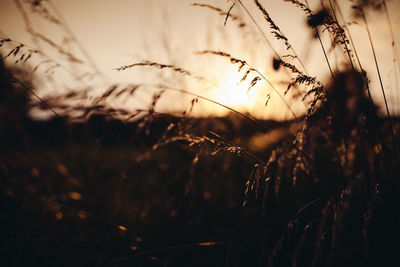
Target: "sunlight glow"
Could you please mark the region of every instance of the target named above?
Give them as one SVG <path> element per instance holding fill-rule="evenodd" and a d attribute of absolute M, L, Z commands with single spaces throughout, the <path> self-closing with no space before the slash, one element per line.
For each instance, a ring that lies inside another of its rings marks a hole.
<path fill-rule="evenodd" d="M 219 88 L 217 88 L 216 95 L 216 100 L 219 102 L 229 106 L 233 108 L 238 108 L 251 107 L 255 105 L 257 101 L 257 88 L 261 82 L 259 82 L 249 90 L 250 85 L 252 80 L 253 80 L 254 76 L 249 74 L 245 81 L 240 81 L 244 75 L 243 71 L 239 72 L 235 69 L 231 69 L 222 80 L 219 84 Z"/>

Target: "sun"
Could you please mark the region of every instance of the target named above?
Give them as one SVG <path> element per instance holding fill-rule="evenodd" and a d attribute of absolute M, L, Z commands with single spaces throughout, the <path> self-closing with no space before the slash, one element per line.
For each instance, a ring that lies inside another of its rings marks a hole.
<path fill-rule="evenodd" d="M 257 101 L 257 89 L 260 83 L 258 83 L 249 90 L 251 82 L 254 77 L 250 76 L 242 82 L 241 80 L 244 75 L 244 72 L 239 72 L 235 69 L 230 69 L 227 73 L 221 80 L 219 83 L 219 88 L 216 89 L 216 95 L 215 97 L 217 101 L 223 104 L 233 108 L 243 109 L 251 107 L 255 105 Z"/>

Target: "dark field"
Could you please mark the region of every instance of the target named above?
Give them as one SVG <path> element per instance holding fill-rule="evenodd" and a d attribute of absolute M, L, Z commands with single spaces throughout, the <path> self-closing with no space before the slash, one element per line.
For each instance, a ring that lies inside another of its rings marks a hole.
<path fill-rule="evenodd" d="M 252 166 L 251 160 L 223 152 L 209 158 L 205 152 L 198 156 L 198 162 L 192 163 L 198 151 L 183 144 L 168 144 L 153 152 L 152 147 L 160 137 L 167 121 L 178 121 L 172 117 L 159 118 L 150 125 L 151 134 L 147 135 L 137 127 L 137 123 L 124 124 L 116 120 L 107 120 L 102 116 L 92 116 L 86 123 L 68 123 L 62 118 L 44 122 L 35 122 L 23 117 L 13 123 L 2 136 L 1 174 L 2 180 L 2 244 L 3 260 L 9 266 L 78 265 L 85 266 L 95 264 L 115 265 L 174 266 L 214 266 L 257 263 L 260 259 L 257 252 L 261 241 L 259 228 L 261 223 L 256 206 L 252 204 L 242 208 L 245 199 L 244 186 Z M 244 131 L 239 119 L 234 130 L 231 119 L 216 119 L 197 119 L 192 123 L 213 125 L 230 130 L 232 134 L 246 140 L 251 132 Z"/>
<path fill-rule="evenodd" d="M 268 173 L 261 173 L 254 161 L 264 159 L 278 143 L 253 150 L 254 137 L 266 131 L 249 121 L 233 114 L 225 118 L 179 118 L 168 115 L 160 115 L 150 120 L 146 117 L 135 122 L 127 123 L 102 115 L 93 115 L 85 122 L 74 122 L 67 118 L 54 118 L 48 121 L 34 121 L 26 115 L 28 104 L 27 92 L 8 83 L 7 76 L 3 75 L 0 166 L 1 176 L 1 250 L 3 266 L 89 266 L 93 265 L 130 266 L 259 266 L 266 265 L 287 266 L 291 261 L 304 263 L 310 260 L 331 261 L 333 265 L 351 263 L 354 267 L 388 262 L 392 266 L 399 263 L 396 251 L 399 231 L 397 206 L 398 202 L 397 157 L 391 156 L 394 165 L 388 160 L 383 162 L 377 157 L 379 151 L 369 145 L 369 139 L 355 139 L 366 153 L 350 156 L 342 164 L 349 169 L 338 168 L 336 155 L 332 154 L 330 144 L 318 137 L 320 131 L 311 132 L 313 143 L 308 153 L 316 159 L 309 161 L 309 172 L 301 171 L 294 186 L 292 178 L 295 161 L 290 158 L 282 158 L 282 162 L 274 163 L 267 169 L 277 172 L 274 183 Z M 294 122 L 259 121 L 269 127 L 271 132 L 280 130 L 281 137 L 287 136 Z M 170 124 L 183 125 L 185 134 L 191 132 L 197 134 L 167 142 L 167 135 L 180 136 L 166 130 Z M 372 126 L 381 133 L 390 132 L 390 122 L 397 127 L 397 122 L 374 118 Z M 323 245 L 318 233 L 327 228 L 323 236 L 334 230 L 339 239 L 331 234 L 331 245 Z M 349 138 L 345 133 L 346 129 L 341 129 L 332 137 Z M 242 146 L 241 151 L 227 139 Z M 386 147 L 386 156 L 395 152 Z M 384 137 L 383 142 L 391 142 L 389 135 Z M 361 173 L 353 176 L 351 168 Z M 281 151 L 288 146 L 283 140 Z M 390 168 L 393 172 L 387 173 L 385 168 Z"/>

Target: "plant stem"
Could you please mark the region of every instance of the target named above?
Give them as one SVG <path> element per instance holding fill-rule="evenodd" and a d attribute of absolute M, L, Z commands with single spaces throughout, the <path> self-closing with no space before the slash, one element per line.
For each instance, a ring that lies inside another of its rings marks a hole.
<path fill-rule="evenodd" d="M 369 40 L 369 41 L 373 55 L 374 61 L 378 76 L 382 92 L 384 100 L 386 110 L 388 118 L 390 119 L 391 118 L 389 110 L 385 92 L 381 76 L 380 71 L 380 69 L 377 60 L 375 50 L 373 43 L 371 34 L 369 28 L 364 10 L 360 4 L 359 5 L 359 0 L 356 0 L 358 6 L 361 12 L 361 15 L 365 24 Z"/>

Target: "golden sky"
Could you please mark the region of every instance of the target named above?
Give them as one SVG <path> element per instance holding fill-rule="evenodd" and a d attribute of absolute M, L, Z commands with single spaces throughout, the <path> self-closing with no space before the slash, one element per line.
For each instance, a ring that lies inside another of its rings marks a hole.
<path fill-rule="evenodd" d="M 281 93 L 285 90 L 285 75 L 272 69 L 272 49 L 267 45 L 242 8 L 238 4 L 233 8 L 232 14 L 241 16 L 249 27 L 238 28 L 238 22 L 229 20 L 224 27 L 224 17 L 206 8 L 192 6 L 193 0 L 52 0 L 51 2 L 62 15 L 69 28 L 84 47 L 99 70 L 104 74 L 103 78 L 88 80 L 88 84 L 94 86 L 99 93 L 107 89 L 107 84 L 116 83 L 162 83 L 200 94 L 256 116 L 289 119 L 291 115 L 286 109 L 279 98 L 267 84 L 261 82 L 247 94 L 247 90 L 250 81 L 237 85 L 244 72 L 237 73 L 237 66 L 230 65 L 229 60 L 208 55 L 198 55 L 196 51 L 209 50 L 224 51 L 235 57 L 245 60 L 265 75 Z M 294 5 L 280 0 L 261 1 L 272 18 L 285 34 L 304 63 L 309 74 L 320 78 L 323 82 L 330 78 L 319 43 L 312 38 L 313 32 L 306 28 L 304 13 Z M 381 67 L 382 77 L 390 99 L 389 104 L 396 113 L 396 105 L 399 101 L 399 94 L 396 90 L 390 34 L 384 13 L 369 12 L 368 17 L 378 60 Z M 24 21 L 13 0 L 0 0 L 0 35 L 35 47 L 35 43 L 27 32 Z M 349 27 L 362 63 L 369 74 L 373 87 L 379 88 L 373 91 L 375 102 L 381 103 L 382 99 L 372 58 L 371 52 L 364 25 L 354 24 Z M 28 5 L 24 4 L 34 29 L 84 60 L 88 60 L 73 42 L 66 42 L 65 35 L 59 28 L 31 13 Z M 117 72 L 115 67 L 148 60 L 166 64 L 172 64 L 190 70 L 193 74 L 206 77 L 209 83 L 150 68 L 138 68 Z M 275 40 L 263 18 L 252 1 L 244 0 L 243 2 L 259 24 L 275 50 L 283 56 L 287 52 L 281 42 Z M 183 110 L 189 107 L 191 97 L 184 97 L 171 93 L 162 98 L 159 108 L 166 111 Z M 56 76 L 61 88 L 41 84 L 41 94 L 45 95 L 76 86 L 65 73 Z M 387 0 L 397 43 L 399 39 L 400 11 L 400 0 Z M 115 102 L 111 105 L 128 105 L 145 109 L 153 92 L 145 88 L 134 100 L 123 103 Z M 203 115 L 211 113 L 224 114 L 224 109 L 215 108 L 215 104 L 200 104 L 196 112 Z M 340 68 L 344 62 L 340 52 L 330 51 L 330 59 L 334 68 Z M 219 0 L 202 1 L 197 2 L 211 4 L 227 11 L 233 1 Z M 349 15 L 349 0 L 339 1 L 348 23 L 352 21 Z M 40 48 L 53 57 L 58 57 L 57 52 L 41 42 Z M 79 72 L 86 71 L 84 66 L 76 66 L 67 62 L 66 67 Z M 292 102 L 295 112 L 301 114 L 303 106 Z M 308 0 L 313 8 L 319 6 L 320 0 Z M 264 105 L 269 93 L 271 99 L 266 109 Z M 330 40 L 325 36 L 324 43 L 329 47 Z M 213 83 L 218 88 L 211 88 Z"/>

